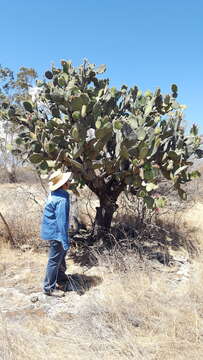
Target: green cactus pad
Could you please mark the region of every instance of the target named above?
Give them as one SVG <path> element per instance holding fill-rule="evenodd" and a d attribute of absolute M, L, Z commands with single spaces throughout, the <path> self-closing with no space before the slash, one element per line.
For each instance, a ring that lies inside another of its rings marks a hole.
<path fill-rule="evenodd" d="M 33 111 L 33 107 L 32 103 L 28 101 L 24 101 L 23 104 L 24 107 L 26 111 L 30 112 L 31 114 Z"/>
<path fill-rule="evenodd" d="M 34 164 L 38 164 L 39 163 L 43 160 L 43 156 L 40 154 L 34 154 L 36 153 L 33 154 L 29 156 L 29 160 Z"/>

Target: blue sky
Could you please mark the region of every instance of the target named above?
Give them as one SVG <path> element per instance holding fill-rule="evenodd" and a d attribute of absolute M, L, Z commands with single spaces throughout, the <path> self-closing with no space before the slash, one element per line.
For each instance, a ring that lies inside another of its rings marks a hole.
<path fill-rule="evenodd" d="M 138 85 L 142 90 L 153 89 L 159 86 L 165 92 L 169 92 L 171 83 L 176 83 L 179 88 L 179 101 L 188 106 L 185 117 L 187 129 L 194 122 L 198 124 L 201 133 L 203 133 L 203 114 L 202 110 L 203 98 L 203 2 L 199 0 L 188 1 L 178 0 L 163 1 L 111 0 L 77 0 L 73 1 L 65 0 L 38 0 L 32 1 L 26 0 L 9 1 L 0 0 L 1 17 L 0 24 L 1 39 L 0 44 L 0 64 L 16 70 L 21 66 L 34 67 L 41 76 L 50 66 L 53 61 L 57 65 L 61 59 L 71 59 L 75 65 L 79 65 L 85 57 L 91 62 L 97 64 L 105 63 L 108 69 L 107 75 L 111 80 L 112 86 L 119 86 L 123 83 L 129 85 Z"/>

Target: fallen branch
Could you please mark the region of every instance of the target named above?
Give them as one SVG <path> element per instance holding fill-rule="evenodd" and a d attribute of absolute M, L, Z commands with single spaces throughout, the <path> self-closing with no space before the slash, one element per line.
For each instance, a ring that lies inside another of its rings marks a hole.
<path fill-rule="evenodd" d="M 0 217 L 2 220 L 7 230 L 9 236 L 9 240 L 12 246 L 15 246 L 15 244 L 11 231 L 7 222 L 1 212 L 0 213 Z"/>

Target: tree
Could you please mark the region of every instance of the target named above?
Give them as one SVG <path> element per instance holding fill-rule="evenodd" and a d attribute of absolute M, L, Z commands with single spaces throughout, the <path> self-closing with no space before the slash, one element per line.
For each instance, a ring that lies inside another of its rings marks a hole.
<path fill-rule="evenodd" d="M 16 75 L 9 68 L 0 66 L 0 108 L 5 109 L 6 104 L 10 103 L 14 105 L 16 109 L 21 108 L 21 102 L 26 99 L 31 99 L 31 95 L 29 94 L 30 88 L 31 90 L 33 80 L 37 77 L 37 73 L 34 69 L 30 68 L 21 67 L 19 71 Z M 13 145 L 15 141 L 17 129 L 16 124 L 8 121 L 8 118 L 4 116 L 4 111 L 0 111 L 0 118 L 1 122 L 0 133 L 0 147 L 1 161 L 6 172 L 10 182 L 16 182 L 16 158 L 13 156 L 12 151 Z"/>
<path fill-rule="evenodd" d="M 117 198 L 127 188 L 134 192 L 138 198 L 142 198 L 146 206 L 150 208 L 157 207 L 161 199 L 153 198 L 153 191 L 158 188 L 160 175 L 173 182 L 174 187 L 183 199 L 187 196 L 181 185 L 191 180 L 195 176 L 199 176 L 197 172 L 189 173 L 191 155 L 202 157 L 202 152 L 199 148 L 200 142 L 197 126 L 193 125 L 189 135 L 185 136 L 182 124 L 184 106 L 177 103 L 177 87 L 174 83 L 171 88 L 171 94 L 163 95 L 158 87 L 155 92 L 147 91 L 143 94 L 136 86 L 129 88 L 125 84 L 119 89 L 109 86 L 109 79 L 100 78 L 100 74 L 105 72 L 106 66 L 102 65 L 97 68 L 85 60 L 83 64 L 77 68 L 73 67 L 71 61 L 62 60 L 60 69 L 52 65 L 52 70 L 45 72 L 46 79 L 37 81 L 38 96 L 33 101 L 23 101 L 23 110 L 10 103 L 1 104 L 4 109 L 4 116 L 14 124 L 18 124 L 20 133 L 16 142 L 18 146 L 16 151 L 26 154 L 28 159 L 43 173 L 48 173 L 53 169 L 63 168 L 72 171 L 78 186 L 86 185 L 99 197 L 100 205 L 97 209 L 94 230 L 94 236 L 101 238 L 103 229 L 107 232 L 110 228 L 113 214 L 117 208 Z"/>

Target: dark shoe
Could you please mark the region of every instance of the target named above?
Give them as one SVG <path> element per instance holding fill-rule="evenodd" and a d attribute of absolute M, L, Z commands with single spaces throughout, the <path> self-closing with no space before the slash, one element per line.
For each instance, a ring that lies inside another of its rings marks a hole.
<path fill-rule="evenodd" d="M 61 282 L 59 283 L 57 283 L 56 286 L 56 290 L 62 291 L 65 292 L 66 291 L 67 283 L 68 282 L 62 282 L 64 283 Z"/>
<path fill-rule="evenodd" d="M 62 281 L 58 282 L 57 281 L 56 288 L 57 289 L 65 292 L 69 291 L 71 291 L 75 290 L 71 280 L 71 277 L 66 276 L 68 277 Z"/>
<path fill-rule="evenodd" d="M 57 284 L 57 289 L 61 290 L 65 292 L 73 291 L 77 291 L 77 288 L 74 283 L 71 279 L 69 279 L 65 282 Z"/>
<path fill-rule="evenodd" d="M 53 289 L 55 290 L 45 291 L 44 290 L 44 294 L 48 296 L 58 297 L 60 298 L 65 296 L 65 293 L 62 291 L 58 289 Z"/>

